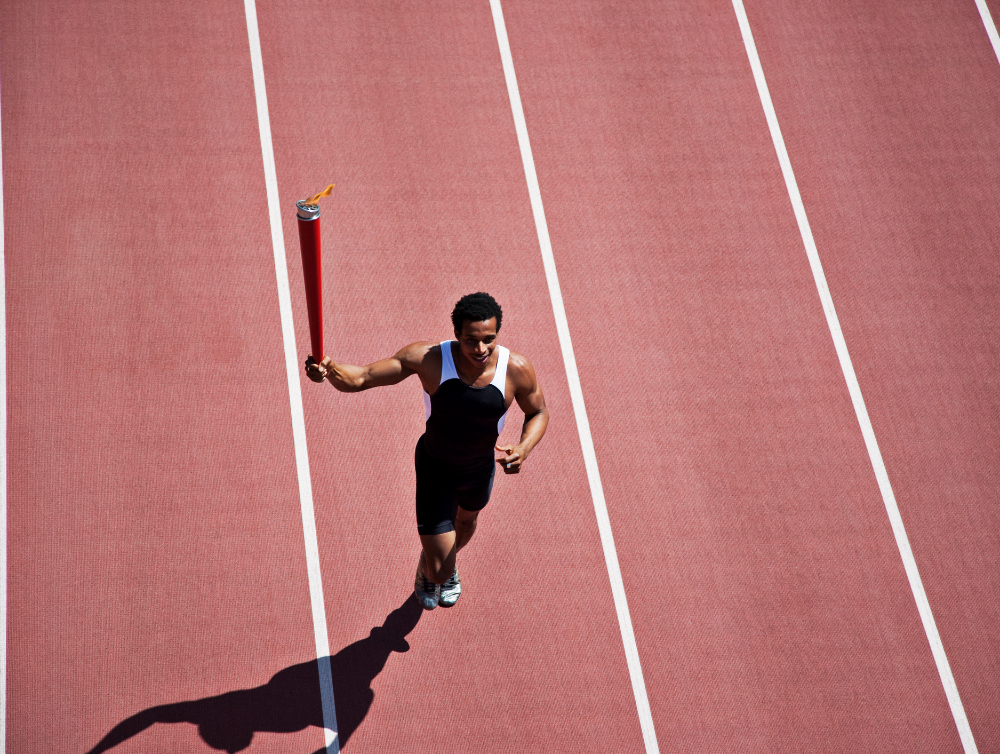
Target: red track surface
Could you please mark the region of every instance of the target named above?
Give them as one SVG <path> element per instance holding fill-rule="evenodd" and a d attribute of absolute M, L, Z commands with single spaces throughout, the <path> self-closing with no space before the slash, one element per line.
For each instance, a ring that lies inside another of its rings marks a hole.
<path fill-rule="evenodd" d="M 1000 512 L 996 507 L 1000 440 L 1000 226 L 997 221 L 1000 202 L 1000 70 L 974 5 L 830 3 L 807 10 L 793 3 L 767 2 L 750 19 L 760 31 L 758 43 L 778 112 L 789 113 L 782 123 L 845 332 L 925 585 L 980 751 L 1000 751 Z M 788 52 L 794 42 L 791 28 L 812 47 L 813 65 Z"/>
<path fill-rule="evenodd" d="M 240 2 L 122 7 L 93 0 L 79 5 L 9 2 L 0 11 L 8 361 L 8 625 L 7 752 L 87 751 L 124 720 L 137 721 L 113 752 L 208 751 L 256 730 L 250 751 L 313 752 L 321 745 L 309 601 L 270 239 L 245 20 Z M 727 2 L 507 2 L 504 11 L 660 751 L 961 751 L 816 294 L 731 5 Z M 408 598 L 417 552 L 412 509 L 412 451 L 424 417 L 417 382 L 349 397 L 302 380 L 341 741 L 349 751 L 642 751 L 642 740 L 583 464 L 488 3 L 260 3 L 258 13 L 300 353 L 309 337 L 292 204 L 336 181 L 323 213 L 326 348 L 342 360 L 363 364 L 415 339 L 449 337 L 449 309 L 463 292 L 488 289 L 505 305 L 502 342 L 532 358 L 553 413 L 549 432 L 519 478 L 502 478 L 461 569 L 467 592 L 456 609 L 420 615 Z M 1000 752 L 998 434 L 1000 68 L 973 4 L 755 1 L 747 12 L 854 364 L 979 750 Z"/>

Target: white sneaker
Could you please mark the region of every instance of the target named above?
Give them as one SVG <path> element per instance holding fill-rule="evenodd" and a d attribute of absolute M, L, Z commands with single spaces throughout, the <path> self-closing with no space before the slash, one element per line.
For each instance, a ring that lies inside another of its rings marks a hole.
<path fill-rule="evenodd" d="M 440 586 L 439 604 L 443 607 L 451 607 L 457 602 L 461 594 L 461 584 L 458 572 L 456 567 L 452 576 L 442 584 Z"/>
<path fill-rule="evenodd" d="M 418 601 L 425 610 L 431 610 L 438 606 L 441 587 L 424 577 L 418 560 L 418 567 L 416 573 L 414 588 L 414 595 Z"/>

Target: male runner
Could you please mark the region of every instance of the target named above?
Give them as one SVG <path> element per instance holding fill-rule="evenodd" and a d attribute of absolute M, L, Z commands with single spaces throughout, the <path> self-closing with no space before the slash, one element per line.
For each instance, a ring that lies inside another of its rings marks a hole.
<path fill-rule="evenodd" d="M 462 592 L 455 556 L 469 542 L 475 530 L 478 515 L 490 499 L 497 463 L 508 474 L 516 474 L 545 432 L 549 415 L 531 363 L 523 356 L 496 344 L 502 320 L 502 308 L 489 294 L 479 292 L 461 297 L 451 315 L 457 341 L 419 342 L 405 346 L 393 356 L 363 367 L 336 363 L 328 357 L 318 364 L 310 356 L 306 363 L 306 373 L 315 383 L 327 380 L 339 391 L 352 392 L 395 384 L 416 373 L 423 387 L 427 417 L 425 434 L 418 440 L 415 453 L 417 527 L 422 546 L 415 579 L 415 595 L 425 609 L 454 606 Z M 509 406 L 515 399 L 526 416 L 518 445 L 496 445 Z M 493 449 L 503 452 L 503 457 L 494 458 Z"/>

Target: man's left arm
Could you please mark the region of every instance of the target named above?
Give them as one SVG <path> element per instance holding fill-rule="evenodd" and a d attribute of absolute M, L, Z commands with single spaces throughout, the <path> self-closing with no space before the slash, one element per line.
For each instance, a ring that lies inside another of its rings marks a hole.
<path fill-rule="evenodd" d="M 524 462 L 545 433 L 549 417 L 543 394 L 532 366 L 524 356 L 511 351 L 508 366 L 508 374 L 515 386 L 515 400 L 525 415 L 525 419 L 520 439 L 517 445 L 497 445 L 496 449 L 503 452 L 504 456 L 496 459 L 507 474 L 518 473 Z"/>

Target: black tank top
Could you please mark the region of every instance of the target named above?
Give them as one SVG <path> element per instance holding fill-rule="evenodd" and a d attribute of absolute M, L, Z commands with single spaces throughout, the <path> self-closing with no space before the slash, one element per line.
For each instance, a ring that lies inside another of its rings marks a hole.
<path fill-rule="evenodd" d="M 440 344 L 442 359 L 441 379 L 437 389 L 431 396 L 424 392 L 424 400 L 427 413 L 426 430 L 422 438 L 424 449 L 436 460 L 461 469 L 492 468 L 495 444 L 503 427 L 506 412 L 505 387 L 509 350 L 501 346 L 497 347 L 499 354 L 494 377 L 489 385 L 479 388 L 467 385 L 458 377 L 452 354 L 452 341 L 445 341 Z"/>

